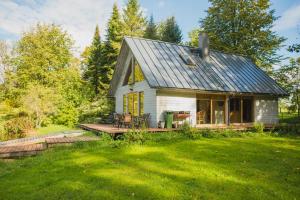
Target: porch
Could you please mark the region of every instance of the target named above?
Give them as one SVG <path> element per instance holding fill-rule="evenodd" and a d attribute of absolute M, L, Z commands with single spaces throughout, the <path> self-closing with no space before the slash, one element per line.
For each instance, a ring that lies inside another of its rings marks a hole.
<path fill-rule="evenodd" d="M 254 100 L 254 96 L 236 95 L 222 95 L 200 94 L 196 94 L 196 127 L 215 127 L 222 126 L 220 127 L 229 126 L 248 127 L 253 125 L 254 119 L 254 107 L 255 109 Z"/>

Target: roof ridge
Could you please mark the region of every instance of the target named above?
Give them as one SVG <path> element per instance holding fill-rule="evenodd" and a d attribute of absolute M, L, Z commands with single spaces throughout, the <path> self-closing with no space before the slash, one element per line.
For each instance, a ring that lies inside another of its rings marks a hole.
<path fill-rule="evenodd" d="M 132 36 L 124 36 L 124 38 L 132 38 L 144 40 L 153 41 L 158 42 L 171 44 L 181 46 L 192 48 L 196 48 L 195 47 L 189 46 L 190 45 L 178 44 L 173 42 L 169 42 L 160 40 L 156 40 L 147 38 Z"/>
<path fill-rule="evenodd" d="M 131 38 L 143 40 L 153 41 L 163 43 L 171 44 L 184 47 L 189 47 L 187 48 L 194 49 L 199 47 L 196 47 L 188 45 L 182 44 L 178 44 L 173 42 L 169 42 L 160 40 L 157 40 L 146 38 L 134 36 L 124 36 L 124 38 Z M 252 61 L 250 57 L 246 55 L 236 53 L 232 53 L 219 50 L 214 49 L 210 49 L 210 51 L 212 51 L 221 53 L 229 55 L 241 56 L 242 57 L 250 59 Z"/>

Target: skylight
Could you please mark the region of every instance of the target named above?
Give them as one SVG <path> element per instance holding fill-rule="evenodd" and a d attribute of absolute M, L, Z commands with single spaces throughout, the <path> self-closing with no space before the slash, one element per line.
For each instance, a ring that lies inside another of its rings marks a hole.
<path fill-rule="evenodd" d="M 194 61 L 188 54 L 184 53 L 180 53 L 180 56 L 183 61 L 188 65 L 191 66 L 195 66 L 196 65 Z"/>

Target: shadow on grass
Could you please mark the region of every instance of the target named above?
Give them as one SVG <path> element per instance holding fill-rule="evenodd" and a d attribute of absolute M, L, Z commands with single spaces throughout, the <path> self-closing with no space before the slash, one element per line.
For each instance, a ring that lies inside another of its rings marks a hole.
<path fill-rule="evenodd" d="M 95 142 L 88 144 L 79 144 L 70 148 L 61 147 L 50 150 L 39 156 L 17 161 L 13 163 L 0 163 L 0 196 L 6 199 L 138 199 L 294 199 L 300 196 L 298 189 L 300 182 L 300 170 L 296 170 L 300 165 L 300 149 L 299 140 L 287 138 L 273 138 L 208 139 L 196 140 L 167 141 L 140 146 L 136 145 L 119 149 L 114 149 L 100 142 Z"/>

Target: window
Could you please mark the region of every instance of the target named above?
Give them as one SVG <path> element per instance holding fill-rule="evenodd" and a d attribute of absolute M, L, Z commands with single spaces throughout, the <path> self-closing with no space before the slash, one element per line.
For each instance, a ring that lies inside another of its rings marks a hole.
<path fill-rule="evenodd" d="M 142 115 L 144 114 L 144 92 L 139 92 L 139 114 Z"/>
<path fill-rule="evenodd" d="M 128 112 L 129 114 L 133 114 L 134 113 L 133 98 L 133 93 L 129 93 L 128 96 Z"/>
<path fill-rule="evenodd" d="M 123 95 L 123 113 L 127 113 L 127 95 Z"/>
<path fill-rule="evenodd" d="M 134 81 L 136 82 L 140 82 L 145 80 L 144 77 L 144 76 L 141 69 L 140 65 L 135 61 L 134 64 L 135 62 L 134 69 Z"/>
<path fill-rule="evenodd" d="M 128 71 L 127 71 L 123 85 L 130 85 L 135 83 L 136 82 L 140 82 L 145 80 L 145 79 L 140 66 L 136 60 L 135 59 L 131 59 L 130 63 L 129 61 Z"/>
<path fill-rule="evenodd" d="M 129 113 L 133 115 L 134 116 L 138 116 L 144 114 L 144 93 L 142 92 L 138 92 L 140 93 L 134 92 L 136 93 L 130 93 L 127 95 L 123 95 L 123 109 L 124 113 Z"/>

